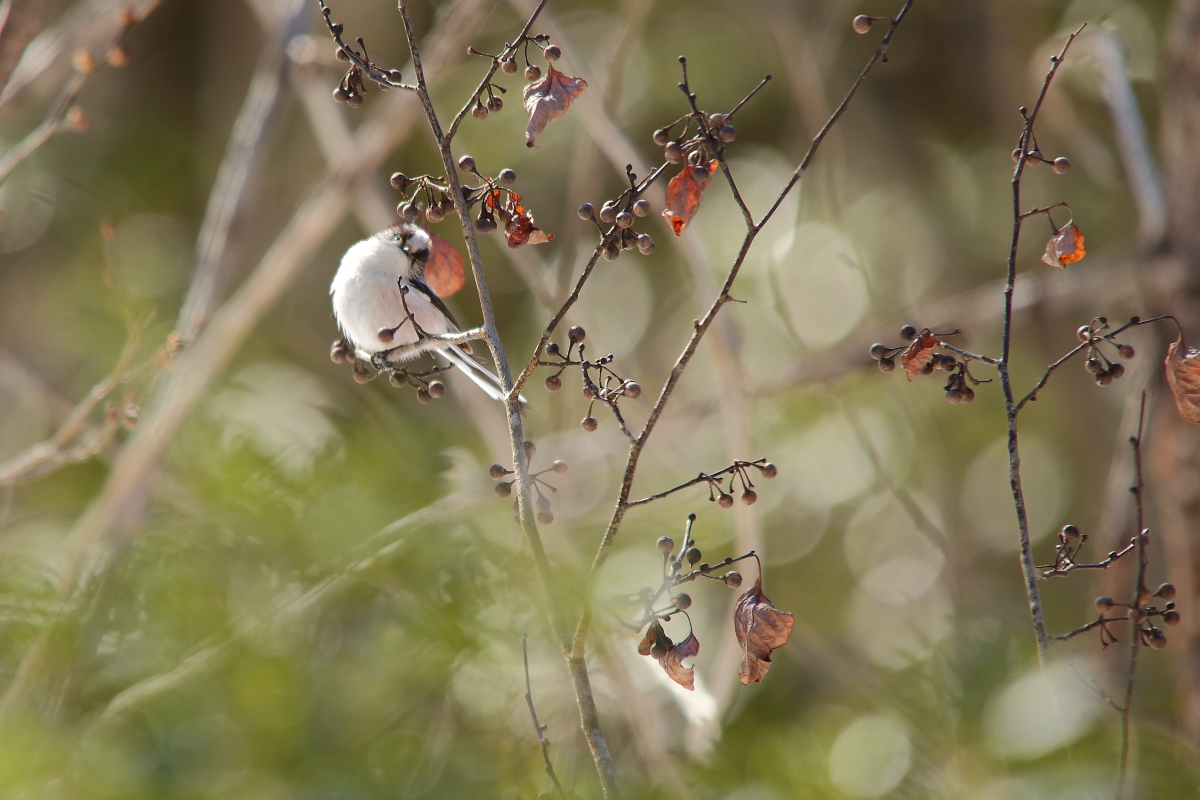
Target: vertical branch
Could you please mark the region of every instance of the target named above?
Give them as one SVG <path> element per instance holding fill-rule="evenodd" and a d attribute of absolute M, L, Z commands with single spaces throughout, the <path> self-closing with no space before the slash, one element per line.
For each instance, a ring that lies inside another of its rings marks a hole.
<path fill-rule="evenodd" d="M 1031 616 L 1034 624 L 1038 659 L 1044 665 L 1048 638 L 1038 583 L 1038 575 L 1032 551 L 1027 509 L 1022 486 L 1018 437 L 1018 420 L 1019 408 L 1015 401 L 1009 368 L 1011 348 L 1017 253 L 1021 228 L 1024 218 L 1021 209 L 1021 179 L 1034 139 L 1033 130 L 1035 121 L 1053 79 L 1071 44 L 1083 27 L 1070 35 L 1059 54 L 1051 58 L 1052 63 L 1032 111 L 1021 109 L 1025 122 L 1016 153 L 1017 161 L 1012 178 L 1013 228 L 1007 264 L 1007 275 L 1004 293 L 1004 309 L 1001 358 L 996 365 L 1005 401 L 1008 436 L 1009 478 L 1017 518 L 1020 541 L 1020 558 Z"/>
<path fill-rule="evenodd" d="M 567 796 L 555 772 L 549 753 L 550 742 L 544 734 L 547 726 L 539 722 L 532 694 L 527 645 L 527 636 L 522 636 L 522 648 L 526 688 L 525 699 L 527 703 L 543 758 L 545 770 L 560 796 Z"/>
<path fill-rule="evenodd" d="M 1120 709 L 1121 731 L 1121 748 L 1118 765 L 1116 800 L 1123 800 L 1129 760 L 1131 711 L 1138 656 L 1142 644 L 1141 627 L 1141 609 L 1150 594 L 1145 583 L 1148 561 L 1146 550 L 1148 539 L 1144 523 L 1144 482 L 1141 452 L 1145 416 L 1146 394 L 1143 390 L 1141 398 L 1137 434 L 1130 438 L 1134 461 L 1135 481 L 1131 489 L 1135 502 L 1136 525 L 1137 533 L 1134 538 L 1137 557 L 1132 600 L 1130 609 L 1132 626 L 1129 637 L 1128 666 L 1124 701 Z"/>
<path fill-rule="evenodd" d="M 544 591 L 553 635 L 565 657 L 581 719 L 581 726 L 595 765 L 604 795 L 611 798 L 619 795 L 615 766 L 600 725 L 599 716 L 582 648 L 573 647 L 569 629 L 558 604 L 554 600 L 554 578 L 535 520 L 522 419 L 521 400 L 513 390 L 512 374 L 498 331 L 470 210 L 462 194 L 452 150 L 452 134 L 444 134 L 429 95 L 407 0 L 398 0 L 398 8 L 401 15 L 416 74 L 416 93 L 423 107 L 445 171 L 451 196 L 454 200 L 481 306 L 485 339 L 496 365 L 502 389 L 507 395 L 505 403 L 517 498 L 518 521 L 532 552 L 540 583 Z M 515 41 L 522 42 L 547 1 L 541 0 Z"/>

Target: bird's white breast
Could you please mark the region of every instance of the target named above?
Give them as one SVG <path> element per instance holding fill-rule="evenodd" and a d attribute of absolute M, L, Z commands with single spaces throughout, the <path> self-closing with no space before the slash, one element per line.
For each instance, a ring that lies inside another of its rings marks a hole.
<path fill-rule="evenodd" d="M 416 341 L 417 336 L 408 322 L 395 332 L 393 341 L 385 343 L 378 338 L 380 328 L 396 328 L 406 317 L 397 282 L 410 274 L 407 254 L 394 244 L 371 238 L 353 245 L 345 254 L 330 287 L 335 316 L 341 329 L 359 350 L 369 353 Z M 450 326 L 442 313 L 419 291 L 411 289 L 405 299 L 412 314 L 427 333 L 436 334 L 450 332 Z"/>

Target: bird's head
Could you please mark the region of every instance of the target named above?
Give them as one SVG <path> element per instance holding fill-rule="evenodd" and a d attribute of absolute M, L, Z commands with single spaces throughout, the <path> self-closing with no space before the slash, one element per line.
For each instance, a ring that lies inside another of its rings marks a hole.
<path fill-rule="evenodd" d="M 377 235 L 380 240 L 389 245 L 396 247 L 409 261 L 413 273 L 418 276 L 422 274 L 432 252 L 432 241 L 430 235 L 424 230 L 413 224 L 405 223 L 388 228 Z"/>

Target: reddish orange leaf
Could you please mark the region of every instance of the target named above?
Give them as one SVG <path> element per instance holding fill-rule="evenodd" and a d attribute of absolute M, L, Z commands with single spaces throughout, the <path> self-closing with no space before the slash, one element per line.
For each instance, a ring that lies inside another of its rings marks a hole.
<path fill-rule="evenodd" d="M 553 235 L 545 233 L 534 226 L 532 216 L 525 213 L 517 213 L 505 227 L 505 233 L 508 246 L 514 249 L 526 244 L 537 244 L 544 243 L 554 240 Z"/>
<path fill-rule="evenodd" d="M 792 613 L 777 610 L 762 591 L 760 576 L 753 588 L 744 593 L 738 600 L 734 614 L 734 632 L 743 651 L 743 660 L 740 673 L 740 681 L 745 684 L 760 682 L 768 670 L 771 662 L 771 652 L 785 644 L 790 636 L 794 622 Z"/>
<path fill-rule="evenodd" d="M 1047 243 L 1044 255 L 1041 260 L 1048 265 L 1060 268 L 1064 268 L 1068 264 L 1081 260 L 1086 254 L 1083 233 L 1072 223 L 1068 223 L 1056 232 Z"/>
<path fill-rule="evenodd" d="M 707 165 L 687 166 L 669 182 L 666 192 L 666 206 L 661 214 L 670 223 L 674 232 L 677 236 L 681 235 L 697 212 L 701 200 L 711 181 L 711 177 L 719 165 L 718 161 L 713 159 Z"/>
<path fill-rule="evenodd" d="M 931 359 L 934 352 L 940 341 L 927 328 L 919 334 L 901 354 L 901 362 L 905 369 L 908 378 L 910 382 L 916 377 Z"/>
<path fill-rule="evenodd" d="M 1180 338 L 1169 346 L 1165 364 L 1166 377 L 1181 416 L 1186 420 L 1193 423 L 1200 423 L 1200 351 L 1187 347 L 1180 333 Z"/>
<path fill-rule="evenodd" d="M 524 106 L 529 116 L 526 132 L 526 142 L 528 147 L 533 147 L 535 140 L 549 123 L 563 115 L 569 106 L 587 87 L 586 81 L 581 78 L 567 76 L 548 65 L 547 74 L 541 79 L 526 86 L 523 94 Z"/>
<path fill-rule="evenodd" d="M 431 255 L 424 271 L 425 282 L 439 297 L 444 298 L 452 295 L 461 289 L 465 282 L 464 260 L 460 253 L 446 240 L 434 233 L 429 233 L 432 243 Z"/>
<path fill-rule="evenodd" d="M 683 659 L 697 656 L 700 646 L 693 632 L 684 640 L 668 649 L 667 653 L 659 662 L 666 673 L 671 679 L 688 690 L 694 690 L 694 670 L 690 667 L 685 667 L 682 663 Z"/>

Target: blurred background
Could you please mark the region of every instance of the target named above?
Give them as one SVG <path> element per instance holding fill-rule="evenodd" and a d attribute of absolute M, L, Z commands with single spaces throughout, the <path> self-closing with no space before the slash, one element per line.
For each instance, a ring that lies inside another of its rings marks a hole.
<path fill-rule="evenodd" d="M 445 397 L 429 405 L 381 380 L 362 386 L 330 358 L 329 280 L 348 245 L 396 221 L 389 173 L 443 173 L 413 98 L 371 87 L 359 110 L 332 101 L 341 71 L 315 2 L 46 0 L 30 44 L 0 96 L 1 151 L 10 154 L 53 112 L 48 140 L 5 173 L 0 196 L 0 795 L 15 797 L 231 798 L 534 797 L 549 788 L 524 698 L 521 637 L 528 634 L 532 687 L 558 775 L 582 797 L 599 796 L 565 668 L 551 641 L 527 546 L 486 472 L 509 453 L 502 410 L 452 372 Z M 1023 182 L 1026 206 L 1070 202 L 1089 255 L 1063 272 L 1038 263 L 1049 230 L 1034 218 L 1021 242 L 1012 371 L 1026 390 L 1092 318 L 1171 313 L 1200 341 L 1200 3 L 1105 0 L 917 0 L 887 53 L 752 251 L 721 317 L 702 344 L 643 456 L 633 495 L 641 498 L 741 459 L 769 458 L 780 474 L 758 484 L 758 503 L 722 511 L 700 486 L 629 512 L 599 583 L 588 659 L 603 723 L 627 796 L 673 798 L 1100 798 L 1114 793 L 1120 718 L 1101 695 L 1123 696 L 1128 650 L 1085 635 L 1053 646 L 1046 682 L 1039 677 L 1017 554 L 999 387 L 985 383 L 971 405 L 948 406 L 939 379 L 879 374 L 866 352 L 874 340 L 897 345 L 902 324 L 961 331 L 959 346 L 998 357 L 1004 268 L 1011 232 L 1011 152 L 1053 54 L 1086 21 L 1038 120 L 1040 151 L 1073 162 L 1064 176 L 1034 165 Z M 874 49 L 885 25 L 855 36 L 854 14 L 894 15 L 900 0 L 744 3 L 552 0 L 534 27 L 564 49 L 558 68 L 589 81 L 581 100 L 526 149 L 519 75 L 499 74 L 504 110 L 464 121 L 454 147 L 493 177 L 504 167 L 552 243 L 509 250 L 497 235 L 481 244 L 508 356 L 521 365 L 597 242 L 574 209 L 620 193 L 627 163 L 643 176 L 662 161 L 650 133 L 686 113 L 676 58 L 684 53 L 701 109 L 726 112 L 768 73 L 775 77 L 738 115 L 729 164 L 750 207 L 761 215 Z M 1023 466 L 1038 563 L 1051 563 L 1057 529 L 1070 522 L 1087 534 L 1085 561 L 1120 548 L 1136 528 L 1128 490 L 1140 392 L 1147 389 L 1147 503 L 1151 584 L 1173 580 L 1183 621 L 1137 663 L 1130 797 L 1193 797 L 1200 777 L 1200 633 L 1195 618 L 1200 440 L 1165 393 L 1160 361 L 1176 331 L 1142 326 L 1122 338 L 1138 350 L 1124 378 L 1103 389 L 1071 362 L 1022 417 Z M 743 220 L 719 177 L 682 238 L 661 221 L 663 182 L 651 192 L 654 254 L 601 262 L 566 320 L 646 391 L 621 407 L 638 426 L 741 245 Z M 681 536 L 688 512 L 707 562 L 758 550 L 768 596 L 795 616 L 795 631 L 762 684 L 742 687 L 730 617 L 736 593 L 716 582 L 693 585 L 697 691 L 675 687 L 620 623 L 637 614 L 620 599 L 660 580 L 659 535 Z M 609 416 L 590 434 L 572 371 L 559 394 L 545 392 L 540 371 L 526 388 L 535 469 L 566 461 L 543 535 L 562 587 L 551 600 L 570 618 L 618 489 L 628 443 Z M 465 48 L 497 53 L 533 9 L 529 0 L 413 3 L 435 105 L 444 123 L 466 102 L 488 65 Z M 1129 596 L 1130 563 L 1042 584 L 1048 626 L 1061 634 L 1094 619 L 1095 595 Z M 332 16 L 381 63 L 413 76 L 395 4 L 338 1 Z M 471 284 L 448 301 L 465 326 L 481 319 Z M 462 247 L 453 219 L 432 228 Z"/>

